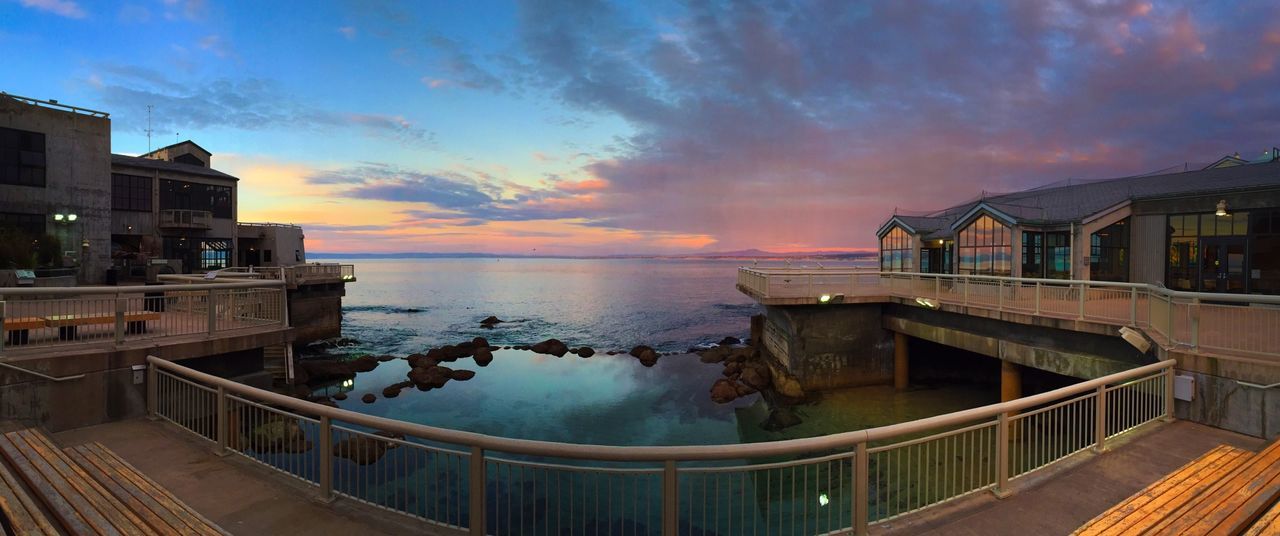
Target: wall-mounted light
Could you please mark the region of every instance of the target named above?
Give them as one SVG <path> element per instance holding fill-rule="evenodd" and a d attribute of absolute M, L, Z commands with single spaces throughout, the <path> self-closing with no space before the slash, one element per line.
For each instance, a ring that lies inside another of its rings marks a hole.
<path fill-rule="evenodd" d="M 67 219 L 69 222 L 73 222 L 77 220 L 77 215 L 73 213 L 67 215 Z"/>
<path fill-rule="evenodd" d="M 59 222 L 63 221 L 67 217 L 63 214 L 59 213 L 53 216 L 55 221 L 59 221 Z"/>
<path fill-rule="evenodd" d="M 1216 216 L 1228 216 L 1227 207 L 1227 202 L 1224 200 L 1219 200 L 1216 206 Z"/>

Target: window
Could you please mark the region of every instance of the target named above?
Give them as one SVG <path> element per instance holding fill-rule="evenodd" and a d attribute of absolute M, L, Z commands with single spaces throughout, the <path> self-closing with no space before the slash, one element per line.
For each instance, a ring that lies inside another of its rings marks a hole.
<path fill-rule="evenodd" d="M 45 221 L 45 215 L 39 214 L 0 212 L 0 228 L 6 228 L 15 230 L 30 237 L 35 238 L 41 237 L 46 234 Z"/>
<path fill-rule="evenodd" d="M 1128 256 L 1129 240 L 1129 219 L 1125 218 L 1090 235 L 1090 279 L 1098 281 L 1128 281 L 1129 262 Z"/>
<path fill-rule="evenodd" d="M 272 250 L 262 250 L 262 263 L 272 263 Z"/>
<path fill-rule="evenodd" d="M 911 271 L 913 267 L 913 247 L 911 237 L 900 227 L 896 226 L 881 239 L 881 271 Z"/>
<path fill-rule="evenodd" d="M 181 181 L 160 179 L 160 210 L 173 209 L 198 210 L 210 211 L 213 218 L 232 218 L 232 188 L 228 187 Z"/>
<path fill-rule="evenodd" d="M 1261 210 L 1250 213 L 1250 229 L 1252 233 L 1249 246 L 1250 252 L 1250 292 L 1270 294 L 1280 294 L 1280 211 Z"/>
<path fill-rule="evenodd" d="M 1044 274 L 1044 245 L 1043 240 L 1044 234 L 1040 232 L 1022 232 L 1022 277 L 1031 278 L 1041 278 Z"/>
<path fill-rule="evenodd" d="M 1166 286 L 1171 289 L 1192 291 L 1197 289 L 1197 280 L 1199 276 L 1199 251 L 1198 247 L 1200 215 L 1169 215 L 1168 219 L 1169 249 L 1167 263 Z"/>
<path fill-rule="evenodd" d="M 1010 227 L 1004 225 L 987 215 L 982 215 L 960 231 L 957 244 L 959 260 L 958 274 L 1011 276 L 1012 251 Z"/>
<path fill-rule="evenodd" d="M 227 240 L 203 240 L 201 243 L 200 258 L 199 262 L 200 268 L 208 270 L 214 270 L 228 267 L 231 263 L 231 241 Z"/>
<path fill-rule="evenodd" d="M 150 212 L 152 208 L 152 179 L 148 177 L 120 174 L 112 174 L 112 210 Z"/>
<path fill-rule="evenodd" d="M 46 185 L 45 135 L 41 133 L 0 127 L 0 184 L 42 187 Z"/>

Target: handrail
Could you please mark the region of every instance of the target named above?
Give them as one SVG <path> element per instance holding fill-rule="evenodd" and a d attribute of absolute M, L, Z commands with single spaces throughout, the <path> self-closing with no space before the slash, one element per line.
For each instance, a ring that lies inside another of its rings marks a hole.
<path fill-rule="evenodd" d="M 49 381 L 57 382 L 61 382 L 85 378 L 86 374 L 83 373 L 74 375 L 58 377 L 50 376 L 36 371 L 13 365 L 4 361 L 0 361 L 0 367 L 6 368 L 20 372 L 33 375 Z"/>
<path fill-rule="evenodd" d="M 0 298 L 7 296 L 70 296 L 93 295 L 115 295 L 162 291 L 197 291 L 238 289 L 253 288 L 279 288 L 285 285 L 284 280 L 272 279 L 258 279 L 260 280 L 201 284 L 181 284 L 158 286 L 89 286 L 67 287 L 14 287 L 0 288 Z"/>
<path fill-rule="evenodd" d="M 1154 372 L 1173 369 L 1176 361 L 1167 360 L 1090 380 L 1033 396 L 903 423 L 818 437 L 745 444 L 682 446 L 619 446 L 571 444 L 547 441 L 504 438 L 469 432 L 440 428 L 369 415 L 323 405 L 260 389 L 194 370 L 154 356 L 147 356 L 148 364 L 228 392 L 252 397 L 266 403 L 318 416 L 423 439 L 515 454 L 602 461 L 691 461 L 724 460 L 791 455 L 810 452 L 852 448 L 871 441 L 878 441 L 928 430 L 957 425 L 1016 412 L 1053 400 L 1091 392 L 1101 386 L 1138 378 Z"/>

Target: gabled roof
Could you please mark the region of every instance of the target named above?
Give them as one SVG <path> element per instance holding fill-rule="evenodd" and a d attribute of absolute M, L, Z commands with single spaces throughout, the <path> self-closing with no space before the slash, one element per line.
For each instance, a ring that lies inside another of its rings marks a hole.
<path fill-rule="evenodd" d="M 193 141 L 189 139 L 159 148 L 139 156 L 145 158 L 165 150 L 186 144 L 189 144 L 212 156 L 213 153 L 204 148 Z"/>
<path fill-rule="evenodd" d="M 150 169 L 203 176 L 238 181 L 237 177 L 210 168 L 177 162 L 115 154 L 111 154 L 112 166 L 125 166 Z"/>
<path fill-rule="evenodd" d="M 896 224 L 900 226 L 909 233 L 923 235 L 946 227 L 948 220 L 944 218 L 898 215 L 894 215 L 877 230 L 877 237 L 883 237 Z"/>
<path fill-rule="evenodd" d="M 1126 201 L 1258 189 L 1280 189 L 1280 159 L 1266 162 L 1171 173 L 1153 174 L 1092 181 L 1071 181 L 1064 185 L 1054 185 L 1005 194 L 991 195 L 931 213 L 918 218 L 945 221 L 948 232 L 927 234 L 925 239 L 950 237 L 950 229 L 983 209 L 1002 216 L 1009 223 L 1040 225 L 1054 225 L 1080 222 L 1093 215 L 1109 210 Z M 912 221 L 903 216 L 893 216 L 889 221 Z"/>

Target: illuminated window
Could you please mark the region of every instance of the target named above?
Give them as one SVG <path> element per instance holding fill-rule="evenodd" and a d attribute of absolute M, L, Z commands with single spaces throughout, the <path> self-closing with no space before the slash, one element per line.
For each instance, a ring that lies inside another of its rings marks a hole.
<path fill-rule="evenodd" d="M 1128 254 L 1129 246 L 1129 240 L 1128 217 L 1091 234 L 1090 240 L 1090 280 L 1128 282 L 1129 260 Z"/>
<path fill-rule="evenodd" d="M 911 237 L 901 228 L 896 226 L 881 239 L 881 271 L 913 271 L 913 249 Z"/>
<path fill-rule="evenodd" d="M 982 215 L 960 231 L 957 242 L 957 251 L 959 259 L 958 274 L 1007 276 L 1011 275 L 1012 256 L 1011 231 L 1009 227 L 1004 225 L 987 215 Z"/>

